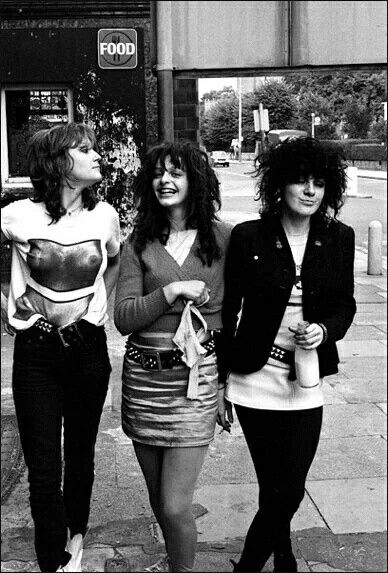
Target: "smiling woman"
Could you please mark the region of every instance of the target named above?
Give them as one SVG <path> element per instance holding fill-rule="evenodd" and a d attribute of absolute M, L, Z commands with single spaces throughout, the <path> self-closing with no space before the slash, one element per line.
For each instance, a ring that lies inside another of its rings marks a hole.
<path fill-rule="evenodd" d="M 150 150 L 135 181 L 134 193 L 138 208 L 133 231 L 123 249 L 115 305 L 115 323 L 121 334 L 129 334 L 123 368 L 122 423 L 124 431 L 133 441 L 136 454 L 147 484 L 152 508 L 164 534 L 168 555 L 146 571 L 193 571 L 197 532 L 191 509 L 194 489 L 209 443 L 213 440 L 216 421 L 227 431 L 230 426 L 225 416 L 223 384 L 219 386 L 215 348 L 217 335 L 222 326 L 220 318 L 223 293 L 223 272 L 226 250 L 230 234 L 230 226 L 217 220 L 216 212 L 220 205 L 219 183 L 205 153 L 189 143 L 163 143 Z"/>
<path fill-rule="evenodd" d="M 323 377 L 338 372 L 338 356 L 336 341 L 343 338 L 352 321 L 355 311 L 353 266 L 354 262 L 354 230 L 336 220 L 346 188 L 346 166 L 341 153 L 311 138 L 288 139 L 256 158 L 258 196 L 261 200 L 261 219 L 238 224 L 233 229 L 225 267 L 225 294 L 223 308 L 223 343 L 219 361 L 221 372 L 227 380 L 226 398 L 234 405 L 256 469 L 260 492 L 259 509 L 249 528 L 239 563 L 234 563 L 234 571 L 261 571 L 270 555 L 274 554 L 274 571 L 298 571 L 290 540 L 290 523 L 303 498 L 306 478 L 318 445 L 322 420 L 323 393 L 322 388 Z"/>

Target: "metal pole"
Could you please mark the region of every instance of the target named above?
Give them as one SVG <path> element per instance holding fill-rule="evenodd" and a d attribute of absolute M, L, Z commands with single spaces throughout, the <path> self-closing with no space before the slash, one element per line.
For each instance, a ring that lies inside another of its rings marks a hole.
<path fill-rule="evenodd" d="M 367 275 L 382 275 L 382 225 L 380 221 L 374 220 L 369 223 L 368 230 L 368 264 Z"/>
<path fill-rule="evenodd" d="M 265 132 L 263 128 L 264 124 L 264 111 L 263 104 L 259 102 L 259 119 L 260 127 L 261 147 L 261 152 L 264 152 L 265 148 Z"/>
<path fill-rule="evenodd" d="M 315 113 L 311 113 L 311 137 L 315 138 Z"/>
<path fill-rule="evenodd" d="M 238 105 L 239 103 L 238 112 L 238 144 L 239 142 L 238 151 L 238 161 L 241 162 L 241 157 L 242 135 L 242 89 L 241 82 L 242 84 L 241 78 L 238 78 Z"/>
<path fill-rule="evenodd" d="M 156 1 L 156 39 L 157 57 L 156 70 L 158 86 L 158 116 L 159 136 L 161 140 L 165 140 L 174 141 L 173 98 L 173 78 L 172 47 L 171 4 L 171 0 Z"/>

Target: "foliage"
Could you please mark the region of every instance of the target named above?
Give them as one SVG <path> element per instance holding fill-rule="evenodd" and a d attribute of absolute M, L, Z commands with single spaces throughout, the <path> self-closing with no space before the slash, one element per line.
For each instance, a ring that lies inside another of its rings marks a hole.
<path fill-rule="evenodd" d="M 361 72 L 343 72 L 339 71 L 331 74 L 314 72 L 293 72 L 286 75 L 281 81 L 269 80 L 253 92 L 244 94 L 242 100 L 242 122 L 243 148 L 253 149 L 258 134 L 254 132 L 253 110 L 258 108 L 260 103 L 269 110 L 269 119 L 270 129 L 302 129 L 311 134 L 311 112 L 320 118 L 320 125 L 315 126 L 315 136 L 321 139 L 339 139 L 345 136 L 355 138 L 376 137 L 379 141 L 386 142 L 386 122 L 382 119 L 384 111 L 382 103 L 386 100 L 386 72 L 375 73 Z M 201 134 L 203 142 L 209 149 L 228 149 L 232 139 L 238 136 L 238 97 L 230 86 L 218 91 L 214 90 L 204 95 L 200 101 L 213 100 L 213 105 L 205 112 L 201 106 Z"/>
<path fill-rule="evenodd" d="M 93 71 L 90 71 L 81 78 L 76 99 L 77 119 L 91 125 L 95 131 L 100 153 L 102 157 L 102 164 L 103 180 L 99 187 L 98 194 L 115 208 L 119 215 L 122 236 L 120 240 L 124 240 L 130 229 L 134 214 L 132 187 L 133 180 L 140 165 L 137 149 L 134 139 L 136 124 L 135 118 L 129 109 L 115 109 L 114 100 L 110 101 Z"/>
<path fill-rule="evenodd" d="M 387 123 L 381 116 L 378 120 L 372 123 L 369 135 L 370 137 L 375 138 L 381 143 L 385 143 L 386 146 L 387 144 Z"/>
<path fill-rule="evenodd" d="M 236 137 L 238 133 L 238 99 L 234 91 L 233 94 L 222 97 L 214 104 L 204 116 L 201 126 L 201 140 L 208 150 L 228 150 L 232 139 Z"/>
<path fill-rule="evenodd" d="M 355 101 L 347 104 L 344 108 L 344 129 L 350 138 L 366 138 L 368 134 L 369 129 L 372 119 L 372 112 L 367 108 L 365 104 Z"/>

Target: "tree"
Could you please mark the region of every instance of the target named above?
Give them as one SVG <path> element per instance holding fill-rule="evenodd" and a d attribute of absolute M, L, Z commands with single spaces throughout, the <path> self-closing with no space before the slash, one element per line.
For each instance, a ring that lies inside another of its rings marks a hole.
<path fill-rule="evenodd" d="M 238 135 L 238 99 L 234 92 L 232 94 L 221 98 L 204 114 L 200 129 L 201 138 L 203 143 L 208 149 L 213 150 L 217 149 L 224 150 L 228 150 L 232 139 Z"/>
<path fill-rule="evenodd" d="M 312 114 L 313 113 L 320 118 L 320 125 L 315 126 L 315 137 L 329 139 L 336 137 L 336 127 L 334 110 L 330 106 L 326 99 L 317 94 L 305 91 L 300 97 L 298 101 L 298 110 L 297 114 L 296 127 L 309 133 L 311 132 Z"/>
<path fill-rule="evenodd" d="M 372 120 L 372 111 L 366 107 L 366 105 L 360 102 L 355 101 L 348 104 L 344 109 L 344 116 L 345 120 L 344 129 L 350 138 L 358 138 L 363 139 L 367 138 Z"/>

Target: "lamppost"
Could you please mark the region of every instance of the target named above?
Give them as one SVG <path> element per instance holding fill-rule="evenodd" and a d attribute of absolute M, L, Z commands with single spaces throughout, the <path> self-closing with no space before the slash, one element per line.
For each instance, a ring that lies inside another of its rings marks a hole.
<path fill-rule="evenodd" d="M 241 78 L 242 77 L 238 78 L 238 105 L 239 103 L 238 112 L 238 161 L 241 162 L 241 155 L 242 133 L 242 88 L 241 84 L 242 84 Z"/>
<path fill-rule="evenodd" d="M 315 138 L 315 113 L 311 113 L 311 137 Z"/>

